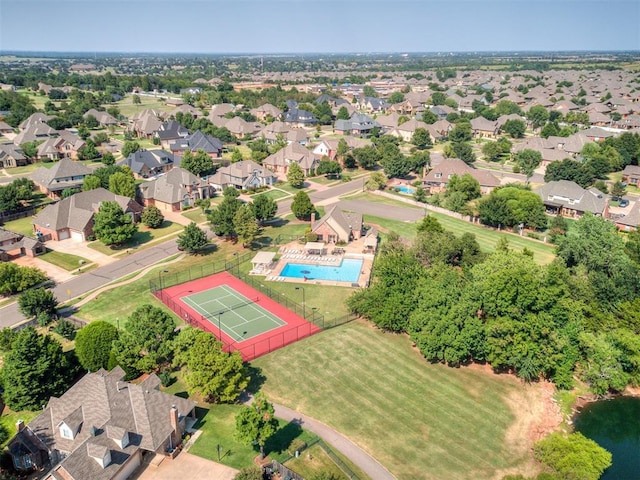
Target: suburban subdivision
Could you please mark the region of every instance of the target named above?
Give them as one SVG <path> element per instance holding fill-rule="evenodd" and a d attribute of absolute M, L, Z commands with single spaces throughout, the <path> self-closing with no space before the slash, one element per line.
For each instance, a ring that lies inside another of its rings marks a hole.
<path fill-rule="evenodd" d="M 322 480 L 484 479 L 489 480 L 634 479 L 640 470 L 640 175 L 640 44 L 601 48 L 531 43 L 478 54 L 472 42 L 446 53 L 419 53 L 373 35 L 367 48 L 356 38 L 346 51 L 329 39 L 324 51 L 301 39 L 300 47 L 329 54 L 288 53 L 274 40 L 257 40 L 253 54 L 218 45 L 207 53 L 187 39 L 136 54 L 113 38 L 89 54 L 58 43 L 20 43 L 0 33 L 0 356 L 1 360 L 0 479 L 119 479 Z M 273 8 L 292 20 L 312 7 L 273 1 Z M 392 7 L 375 2 L 360 20 L 386 12 Z M 516 8 L 538 22 L 536 1 Z M 408 13 L 426 14 L 418 2 L 402 2 Z M 352 49 L 389 49 L 399 53 L 347 53 Z M 63 12 L 80 12 L 77 2 L 60 2 Z M 0 29 L 18 12 L 6 7 Z M 142 13 L 143 2 L 132 2 L 131 13 Z M 187 1 L 207 12 L 211 6 Z"/>

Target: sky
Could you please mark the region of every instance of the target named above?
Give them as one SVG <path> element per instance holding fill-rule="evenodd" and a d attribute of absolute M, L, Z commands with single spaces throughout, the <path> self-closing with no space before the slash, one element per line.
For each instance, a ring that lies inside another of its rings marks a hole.
<path fill-rule="evenodd" d="M 0 50 L 71 52 L 261 53 L 432 52 L 610 50 L 640 50 L 640 0 L 340 0 L 0 0 Z"/>

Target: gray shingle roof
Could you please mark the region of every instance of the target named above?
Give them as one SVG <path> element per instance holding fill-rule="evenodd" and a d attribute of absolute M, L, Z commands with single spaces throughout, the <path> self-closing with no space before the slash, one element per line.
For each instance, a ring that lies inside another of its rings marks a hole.
<path fill-rule="evenodd" d="M 76 187 L 82 185 L 84 177 L 92 173 L 92 171 L 79 162 L 75 162 L 67 158 L 63 158 L 50 168 L 41 167 L 33 172 L 31 177 L 34 182 L 50 190 L 62 190 L 69 187 Z"/>
<path fill-rule="evenodd" d="M 155 150 L 139 150 L 130 154 L 128 157 L 118 162 L 117 165 L 122 166 L 127 166 L 136 174 L 141 174 L 146 169 L 152 171 L 155 169 L 164 170 L 168 165 L 172 165 L 175 161 L 174 156 L 172 153 L 157 149 Z"/>
<path fill-rule="evenodd" d="M 543 202 L 565 207 L 570 209 L 584 212 L 588 211 L 597 214 L 602 214 L 605 210 L 607 199 L 607 195 L 594 188 L 584 189 L 574 182 L 566 180 L 549 182 L 535 191 L 541 198 Z"/>
<path fill-rule="evenodd" d="M 172 143 L 170 147 L 173 151 L 184 150 L 188 149 L 192 151 L 203 150 L 208 154 L 217 153 L 223 149 L 223 142 L 217 138 L 205 134 L 200 131 L 197 131 L 183 139 L 180 139 L 173 143 Z"/>
<path fill-rule="evenodd" d="M 139 188 L 142 198 L 147 199 L 154 199 L 166 203 L 172 204 L 181 201 L 187 193 L 186 185 L 195 185 L 199 186 L 205 184 L 202 179 L 182 168 L 175 167 L 165 175 L 155 180 L 141 184 Z"/>

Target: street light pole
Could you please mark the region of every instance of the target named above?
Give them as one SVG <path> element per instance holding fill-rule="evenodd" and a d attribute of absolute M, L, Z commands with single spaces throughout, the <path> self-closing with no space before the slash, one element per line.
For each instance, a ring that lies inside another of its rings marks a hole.
<path fill-rule="evenodd" d="M 223 311 L 219 311 L 217 315 L 218 319 L 219 335 L 219 340 L 222 342 L 221 322 L 221 316 L 224 312 Z"/>
<path fill-rule="evenodd" d="M 303 311 L 303 315 L 306 319 L 306 306 L 305 295 L 305 291 L 304 287 L 295 287 L 295 290 L 301 290 L 302 292 L 302 301 Z"/>

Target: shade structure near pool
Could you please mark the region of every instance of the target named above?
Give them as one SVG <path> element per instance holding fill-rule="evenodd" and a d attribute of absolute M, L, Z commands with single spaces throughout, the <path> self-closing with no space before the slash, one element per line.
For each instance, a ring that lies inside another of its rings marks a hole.
<path fill-rule="evenodd" d="M 155 292 L 157 297 L 186 322 L 213 334 L 221 341 L 226 351 L 239 351 L 245 361 L 249 361 L 274 350 L 319 332 L 321 329 L 267 296 L 256 290 L 229 273 L 225 272 L 191 281 Z"/>

